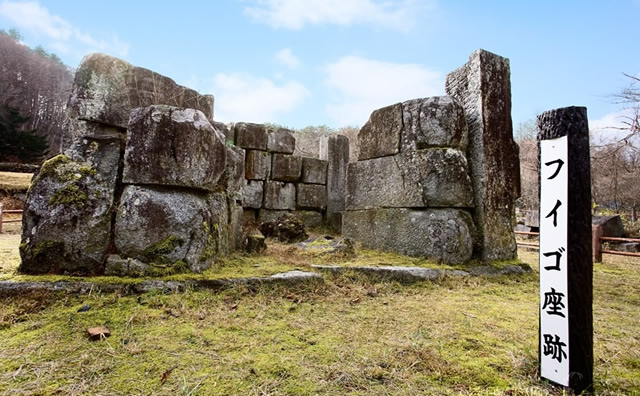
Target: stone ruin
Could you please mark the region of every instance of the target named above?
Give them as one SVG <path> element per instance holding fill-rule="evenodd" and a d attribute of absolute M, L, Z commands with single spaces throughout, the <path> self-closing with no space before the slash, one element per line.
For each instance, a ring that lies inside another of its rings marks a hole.
<path fill-rule="evenodd" d="M 359 134 L 360 155 L 357 162 L 349 164 L 349 140 L 343 136 L 332 136 L 322 143 L 319 158 L 294 157 L 295 139 L 291 131 L 242 122 L 229 126 L 213 120 L 213 96 L 200 94 L 154 72 L 102 54 L 87 55 L 78 69 L 69 103 L 69 125 L 63 153 L 45 162 L 30 187 L 24 212 L 20 271 L 27 273 L 61 273 L 77 275 L 160 275 L 186 271 L 200 272 L 213 264 L 219 257 L 242 248 L 248 226 L 294 212 L 310 226 L 326 224 L 369 247 L 426 257 L 447 263 L 464 263 L 475 257 L 485 261 L 516 257 L 516 245 L 512 229 L 513 203 L 519 192 L 518 156 L 511 129 L 509 71 L 508 60 L 481 50 L 474 52 L 467 64 L 447 76 L 447 96 L 412 100 L 375 110 Z"/>
<path fill-rule="evenodd" d="M 447 96 L 411 100 L 375 110 L 358 135 L 360 153 L 358 162 L 349 164 L 347 203 L 343 226 L 344 235 L 359 241 L 365 246 L 400 252 L 408 255 L 430 257 L 446 263 L 457 264 L 476 258 L 486 261 L 516 258 L 517 248 L 513 230 L 514 202 L 519 196 L 520 184 L 518 149 L 512 137 L 510 79 L 509 60 L 480 49 L 471 55 L 468 63 L 448 75 L 446 81 Z"/>

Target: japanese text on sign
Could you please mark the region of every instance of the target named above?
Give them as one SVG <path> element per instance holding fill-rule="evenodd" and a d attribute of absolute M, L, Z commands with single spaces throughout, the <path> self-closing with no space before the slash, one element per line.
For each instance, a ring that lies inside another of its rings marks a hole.
<path fill-rule="evenodd" d="M 569 329 L 568 316 L 569 302 L 567 296 L 568 287 L 567 280 L 567 223 L 568 173 L 567 168 L 568 140 L 566 136 L 559 138 L 540 141 L 541 158 L 540 193 L 540 324 L 541 376 L 561 385 L 568 386 L 569 374 Z"/>

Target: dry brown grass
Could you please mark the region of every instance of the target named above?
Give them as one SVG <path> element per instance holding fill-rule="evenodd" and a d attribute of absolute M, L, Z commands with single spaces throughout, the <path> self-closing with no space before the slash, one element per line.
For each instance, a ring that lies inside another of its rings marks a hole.
<path fill-rule="evenodd" d="M 323 285 L 250 289 L 241 286 L 217 294 L 205 291 L 176 294 L 149 293 L 141 296 L 43 294 L 5 298 L 0 303 L 0 394 L 132 394 L 345 395 L 563 395 L 561 391 L 541 383 L 537 377 L 538 299 L 537 252 L 520 251 L 521 259 L 535 268 L 532 274 L 508 277 L 447 279 L 410 285 L 375 281 L 354 273 L 327 277 Z M 605 262 L 594 267 L 595 385 L 599 395 L 640 394 L 640 260 L 605 255 Z M 310 257 L 287 245 L 271 244 L 266 258 L 248 257 L 235 264 L 308 268 Z M 85 335 L 87 326 L 106 325 L 114 334 L 104 342 L 90 342 Z M 0 246 L 19 243 L 0 235 Z M 84 304 L 91 305 L 90 312 L 76 312 Z M 388 256 L 372 257 L 376 264 Z"/>
<path fill-rule="evenodd" d="M 33 174 L 29 173 L 0 172 L 0 191 L 4 190 L 10 192 L 26 192 L 30 185 Z"/>

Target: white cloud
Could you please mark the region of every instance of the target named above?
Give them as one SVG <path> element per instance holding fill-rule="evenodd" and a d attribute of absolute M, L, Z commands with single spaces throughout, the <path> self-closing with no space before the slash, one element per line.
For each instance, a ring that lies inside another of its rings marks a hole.
<path fill-rule="evenodd" d="M 405 31 L 411 29 L 415 24 L 415 18 L 418 10 L 433 10 L 435 6 L 435 0 L 411 0 L 389 1 L 363 0 L 252 0 L 255 4 L 244 8 L 244 13 L 255 20 L 269 25 L 275 28 L 298 30 L 308 24 L 313 25 L 331 25 L 348 26 L 356 24 L 369 24 L 387 27 Z"/>
<path fill-rule="evenodd" d="M 255 76 L 245 73 L 219 73 L 214 78 L 214 92 L 216 99 L 216 118 L 226 122 L 235 121 L 262 122 L 277 122 L 277 115 L 290 112 L 301 104 L 310 93 L 303 84 L 293 81 L 288 81 L 281 84 L 277 84 L 266 78 Z"/>
<path fill-rule="evenodd" d="M 291 69 L 297 69 L 301 65 L 301 61 L 295 56 L 289 48 L 285 48 L 277 52 L 274 57 L 277 63 Z"/>
<path fill-rule="evenodd" d="M 418 64 L 400 64 L 367 59 L 355 56 L 347 56 L 328 66 L 325 71 L 327 75 L 325 83 L 337 96 L 336 100 L 326 106 L 327 114 L 341 125 L 363 125 L 373 110 L 399 102 L 411 99 L 444 94 L 444 82 L 442 74 Z"/>
<path fill-rule="evenodd" d="M 629 133 L 629 123 L 635 116 L 635 109 L 629 108 L 620 111 L 606 114 L 599 119 L 589 120 L 589 128 L 592 136 L 596 144 L 604 144 L 613 142 L 625 138 Z"/>
<path fill-rule="evenodd" d="M 59 16 L 51 14 L 48 9 L 33 1 L 24 2 L 18 1 L 4 0 L 0 5 L 0 15 L 8 19 L 18 27 L 47 37 L 51 39 L 50 47 L 64 53 L 78 52 L 81 56 L 85 53 L 99 51 L 112 53 L 119 56 L 126 56 L 128 52 L 128 44 L 121 41 L 115 36 L 108 39 L 98 39 L 74 27 L 67 21 Z"/>

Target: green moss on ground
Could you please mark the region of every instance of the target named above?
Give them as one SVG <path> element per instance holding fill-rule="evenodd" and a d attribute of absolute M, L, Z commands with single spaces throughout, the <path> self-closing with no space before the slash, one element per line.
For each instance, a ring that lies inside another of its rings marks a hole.
<path fill-rule="evenodd" d="M 0 304 L 0 393 L 79 394 L 85 393 L 134 394 L 199 394 L 404 395 L 427 394 L 452 395 L 564 395 L 538 380 L 537 363 L 538 278 L 536 272 L 524 276 L 452 279 L 401 286 L 395 283 L 374 283 L 365 279 L 339 275 L 322 285 L 287 288 L 276 287 L 254 290 L 241 286 L 218 293 L 189 291 L 181 294 L 148 293 L 140 296 L 122 297 L 110 293 L 81 296 L 48 293 L 1 299 Z M 636 262 L 616 260 L 594 267 L 594 296 L 596 388 L 600 395 L 634 394 L 640 392 L 639 352 L 640 280 Z M 268 257 L 246 257 L 230 258 L 237 266 L 269 265 L 297 259 L 281 250 Z M 113 335 L 104 342 L 91 342 L 86 336 L 86 328 L 98 325 L 108 326 Z M 522 260 L 535 268 L 538 254 L 523 252 Z M 88 312 L 76 312 L 85 303 L 92 307 Z"/>

